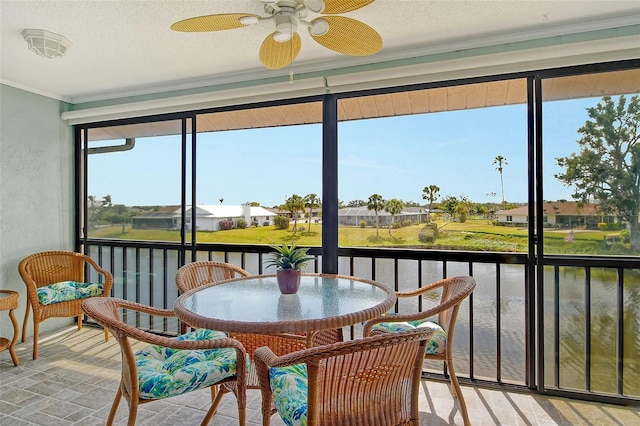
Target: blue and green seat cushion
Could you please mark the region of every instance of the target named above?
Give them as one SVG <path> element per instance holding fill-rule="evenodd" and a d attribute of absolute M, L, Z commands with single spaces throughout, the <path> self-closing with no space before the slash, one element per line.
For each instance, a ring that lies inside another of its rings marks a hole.
<path fill-rule="evenodd" d="M 65 281 L 51 284 L 37 288 L 37 295 L 40 304 L 45 305 L 87 298 L 95 296 L 101 296 L 104 292 L 104 283 L 87 283 L 72 281 Z"/>
<path fill-rule="evenodd" d="M 169 348 L 163 346 L 153 345 L 135 353 L 135 358 L 138 375 L 140 395 L 140 399 L 160 399 L 183 394 L 192 391 L 210 386 L 236 375 L 236 350 L 232 348 L 221 348 L 201 350 L 185 350 Z M 194 331 L 178 336 L 177 340 L 193 341 L 226 338 L 226 333 L 204 329 L 198 329 Z M 247 357 L 247 369 L 250 363 L 249 357 Z"/>
<path fill-rule="evenodd" d="M 447 334 L 444 329 L 435 322 L 423 320 L 414 320 L 416 321 L 396 322 L 384 322 L 375 324 L 371 329 L 372 332 L 399 332 L 412 330 L 422 328 L 429 328 L 433 329 L 433 333 L 429 341 L 428 341 L 425 353 L 428 355 L 442 355 L 446 352 Z"/>
<path fill-rule="evenodd" d="M 269 375 L 270 387 L 272 391 L 273 402 L 278 412 L 284 423 L 288 426 L 307 426 L 307 416 L 308 380 L 306 364 L 296 364 L 283 367 L 274 367 L 269 369 Z"/>

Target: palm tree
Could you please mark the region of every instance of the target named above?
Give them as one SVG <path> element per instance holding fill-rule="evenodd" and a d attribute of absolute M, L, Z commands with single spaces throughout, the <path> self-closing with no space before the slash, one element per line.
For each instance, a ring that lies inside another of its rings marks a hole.
<path fill-rule="evenodd" d="M 427 214 L 427 222 L 430 222 L 430 213 L 432 209 L 433 202 L 438 198 L 438 193 L 440 189 L 437 185 L 432 184 L 427 187 L 424 187 L 423 192 L 422 198 L 425 200 L 429 200 L 429 206 Z"/>
<path fill-rule="evenodd" d="M 391 214 L 391 221 L 388 228 L 389 232 L 389 235 L 391 235 L 391 228 L 394 222 L 394 216 L 402 212 L 403 207 L 403 203 L 399 200 L 394 198 L 390 200 L 385 203 L 384 210 Z"/>
<path fill-rule="evenodd" d="M 293 217 L 294 221 L 294 228 L 293 226 L 294 235 L 297 230 L 297 222 L 298 212 L 305 209 L 305 203 L 303 198 L 297 194 L 293 194 L 291 197 L 287 198 L 284 205 L 284 209 L 290 211 Z"/>
<path fill-rule="evenodd" d="M 367 208 L 375 212 L 376 220 L 376 238 L 380 237 L 379 236 L 379 219 L 378 212 L 384 209 L 385 202 L 381 195 L 377 194 L 372 194 L 368 199 Z"/>
<path fill-rule="evenodd" d="M 309 233 L 311 226 L 313 209 L 319 207 L 319 203 L 320 201 L 319 199 L 315 193 L 309 193 L 311 194 L 307 194 L 304 198 L 305 208 L 309 208 Z"/>
<path fill-rule="evenodd" d="M 501 182 L 502 203 L 504 206 L 505 200 L 504 194 L 503 173 L 503 164 L 507 166 L 506 158 L 500 155 L 496 156 L 493 162 L 494 166 L 496 164 L 499 166 L 495 169 L 499 170 Z"/>

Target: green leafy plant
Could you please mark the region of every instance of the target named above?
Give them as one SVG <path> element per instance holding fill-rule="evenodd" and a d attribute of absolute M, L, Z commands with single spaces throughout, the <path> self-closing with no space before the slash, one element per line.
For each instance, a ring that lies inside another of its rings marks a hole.
<path fill-rule="evenodd" d="M 288 245 L 283 243 L 279 246 L 271 246 L 276 252 L 271 254 L 272 258 L 267 261 L 267 267 L 273 266 L 280 269 L 300 269 L 308 262 L 314 259 L 313 255 L 308 257 L 306 248 L 297 248 L 294 244 Z"/>
<path fill-rule="evenodd" d="M 282 216 L 276 216 L 273 221 L 275 229 L 284 230 L 288 229 L 289 228 L 289 224 L 290 222 L 288 217 Z"/>

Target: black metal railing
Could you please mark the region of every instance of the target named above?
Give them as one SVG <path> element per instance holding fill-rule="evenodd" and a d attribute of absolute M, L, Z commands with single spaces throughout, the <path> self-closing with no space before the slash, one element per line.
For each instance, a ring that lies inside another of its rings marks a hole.
<path fill-rule="evenodd" d="M 478 287 L 463 305 L 457 322 L 454 346 L 457 373 L 462 380 L 480 384 L 526 388 L 568 396 L 622 403 L 640 403 L 640 363 L 636 355 L 640 350 L 640 258 L 548 256 L 543 259 L 545 271 L 537 297 L 544 304 L 543 317 L 537 319 L 538 328 L 532 330 L 528 318 L 536 312 L 535 300 L 529 298 L 528 267 L 530 261 L 525 254 L 373 248 L 339 248 L 338 273 L 372 279 L 385 284 L 397 291 L 405 291 L 448 276 L 473 275 Z M 114 275 L 112 295 L 163 308 L 171 308 L 178 295 L 174 280 L 181 258 L 192 259 L 191 250 L 185 255 L 179 243 L 140 242 L 111 240 L 90 240 L 83 249 Z M 263 268 L 265 257 L 273 249 L 263 245 L 197 244 L 195 260 L 214 260 L 232 263 L 254 274 L 267 273 Z M 133 324 L 169 334 L 178 334 L 179 326 L 176 320 L 155 324 L 137 316 L 128 320 Z M 312 246 L 308 252 L 317 258 L 307 272 L 320 272 L 322 263 L 321 248 Z M 544 383 L 537 383 L 529 372 L 529 362 L 537 362 L 537 368 L 544 370 Z M 426 372 L 431 375 L 447 376 L 443 365 L 425 363 Z M 430 300 L 418 300 L 417 305 L 397 304 L 396 311 L 419 309 Z M 529 342 L 544 345 L 543 357 L 537 356 Z M 358 337 L 359 327 L 352 326 L 346 336 Z"/>

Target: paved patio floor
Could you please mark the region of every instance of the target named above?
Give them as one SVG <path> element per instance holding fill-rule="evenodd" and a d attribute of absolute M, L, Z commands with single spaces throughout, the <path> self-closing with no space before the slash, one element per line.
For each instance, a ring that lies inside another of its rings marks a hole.
<path fill-rule="evenodd" d="M 42 334 L 40 341 L 39 360 L 31 360 L 32 340 L 16 346 L 21 366 L 14 367 L 8 351 L 0 353 L 0 425 L 12 426 L 31 425 L 77 425 L 88 426 L 105 424 L 119 381 L 121 365 L 119 347 L 114 338 L 105 343 L 102 329 L 84 327 L 80 332 L 73 326 Z M 463 391 L 473 425 L 640 425 L 640 408 L 600 404 L 568 399 L 463 386 Z M 137 425 L 199 425 L 210 403 L 210 391 L 205 390 L 143 405 L 139 409 Z M 420 395 L 420 425 L 462 425 L 462 419 L 448 384 L 425 380 Z M 235 397 L 226 395 L 211 425 L 238 425 Z M 259 391 L 251 390 L 248 394 L 248 425 L 261 425 Z M 126 402 L 121 400 L 115 424 L 125 424 L 128 410 Z M 282 422 L 277 415 L 272 418 L 272 426 L 282 426 Z"/>

